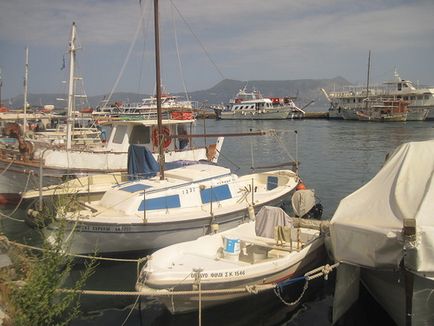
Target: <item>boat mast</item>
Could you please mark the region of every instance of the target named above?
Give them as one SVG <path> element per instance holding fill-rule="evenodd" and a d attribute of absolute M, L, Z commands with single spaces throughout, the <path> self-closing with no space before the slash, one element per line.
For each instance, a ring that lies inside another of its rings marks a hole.
<path fill-rule="evenodd" d="M 27 105 L 28 85 L 28 58 L 29 54 L 28 51 L 28 47 L 26 47 L 25 50 L 25 66 L 24 85 L 24 102 L 23 111 L 24 115 L 23 120 L 23 133 L 25 137 L 25 135 L 27 131 Z"/>
<path fill-rule="evenodd" d="M 164 136 L 162 132 L 162 124 L 161 101 L 161 90 L 160 63 L 159 40 L 159 35 L 158 4 L 158 0 L 154 0 L 154 20 L 155 42 L 155 54 L 156 76 L 156 88 L 157 110 L 158 136 L 159 144 L 159 154 L 160 176 L 160 180 L 164 180 L 164 164 L 165 162 L 164 149 L 162 145 L 164 140 L 163 138 Z"/>
<path fill-rule="evenodd" d="M 1 93 L 1 89 L 3 85 L 1 73 L 1 66 L 0 69 L 0 107 L 2 107 L 2 102 Z"/>
<path fill-rule="evenodd" d="M 67 119 L 67 131 L 66 135 L 67 141 L 66 148 L 71 150 L 71 145 L 72 123 L 72 113 L 74 105 L 74 79 L 75 59 L 76 45 L 75 47 L 76 31 L 76 27 L 75 22 L 73 22 L 71 32 L 71 38 L 69 44 L 69 67 L 68 96 Z"/>
<path fill-rule="evenodd" d="M 369 50 L 368 59 L 368 64 L 367 77 L 366 98 L 366 111 L 367 111 L 369 103 L 369 90 L 370 72 L 370 66 L 371 50 Z"/>

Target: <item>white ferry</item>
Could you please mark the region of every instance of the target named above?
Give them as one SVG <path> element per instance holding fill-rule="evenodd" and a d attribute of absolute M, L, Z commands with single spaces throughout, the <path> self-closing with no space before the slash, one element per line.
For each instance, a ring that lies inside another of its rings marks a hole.
<path fill-rule="evenodd" d="M 335 119 L 358 120 L 357 112 L 364 109 L 366 105 L 365 99 L 372 99 L 384 97 L 392 98 L 396 100 L 402 99 L 409 102 L 408 108 L 407 121 L 421 121 L 427 119 L 434 120 L 434 87 L 423 87 L 415 86 L 411 81 L 400 78 L 399 74 L 395 71 L 393 80 L 384 82 L 381 86 L 370 86 L 368 92 L 366 86 L 348 86 L 339 91 L 327 92 L 324 89 L 323 91 L 330 103 L 329 114 L 329 119 Z"/>

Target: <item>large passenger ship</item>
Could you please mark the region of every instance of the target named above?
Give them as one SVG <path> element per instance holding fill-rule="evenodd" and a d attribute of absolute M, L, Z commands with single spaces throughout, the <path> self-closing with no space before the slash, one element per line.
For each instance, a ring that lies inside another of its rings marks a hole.
<path fill-rule="evenodd" d="M 393 80 L 384 82 L 382 85 L 366 87 L 367 86 L 346 86 L 341 90 L 328 92 L 324 90 L 323 91 L 330 103 L 329 114 L 329 119 L 335 119 L 358 120 L 357 112 L 364 109 L 366 105 L 366 98 L 372 100 L 376 98 L 381 98 L 386 97 L 397 100 L 409 101 L 407 117 L 407 121 L 419 121 L 427 119 L 434 120 L 434 87 L 419 87 L 409 80 L 401 79 L 397 71 L 395 71 Z"/>

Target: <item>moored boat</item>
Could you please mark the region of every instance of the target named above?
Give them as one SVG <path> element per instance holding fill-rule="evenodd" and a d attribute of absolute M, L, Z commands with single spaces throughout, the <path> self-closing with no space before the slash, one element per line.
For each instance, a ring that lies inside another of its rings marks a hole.
<path fill-rule="evenodd" d="M 226 231 L 201 237 L 195 240 L 177 244 L 164 248 L 153 253 L 142 270 L 136 284 L 136 290 L 158 295 L 159 299 L 171 313 L 180 313 L 204 309 L 254 295 L 254 291 L 232 291 L 236 289 L 252 287 L 256 285 L 271 285 L 301 276 L 311 268 L 317 267 L 324 262 L 325 255 L 323 237 L 320 231 L 301 227 L 294 227 L 291 219 L 279 208 L 265 206 L 258 213 L 255 221 L 248 222 Z M 286 241 L 280 241 L 274 238 L 275 228 L 283 231 L 286 235 Z"/>
<path fill-rule="evenodd" d="M 236 226 L 249 217 L 249 210 L 258 209 L 265 205 L 279 205 L 299 183 L 299 176 L 291 170 L 279 170 L 252 174 L 239 177 L 226 168 L 208 164 L 194 164 L 166 171 L 164 180 L 156 177 L 123 183 L 113 187 L 104 194 L 101 200 L 85 204 L 78 208 L 68 211 L 67 207 L 59 210 L 55 221 L 43 230 L 50 240 L 50 235 L 55 233 L 59 226 L 65 227 L 65 239 L 71 239 L 64 245 L 70 253 L 96 253 L 101 254 L 140 251 L 160 248 L 177 242 L 191 240 L 208 233 L 215 227 L 223 230 Z"/>
<path fill-rule="evenodd" d="M 368 101 L 364 110 L 356 111 L 356 114 L 359 121 L 387 122 L 403 122 L 407 120 L 408 108 L 407 110 L 408 102 L 401 100 L 386 99 L 382 99 L 377 99 L 374 101 Z"/>
<path fill-rule="evenodd" d="M 370 85 L 368 92 L 365 86 L 347 86 L 340 90 L 328 92 L 323 90 L 330 104 L 329 113 L 329 117 L 336 119 L 354 120 L 358 120 L 356 112 L 364 109 L 366 98 L 375 99 L 387 97 L 396 100 L 403 100 L 409 102 L 406 121 L 422 121 L 426 119 L 434 119 L 434 87 L 423 87 L 417 86 L 409 80 L 402 79 L 395 70 L 394 78 L 390 81 L 386 81 L 381 85 Z"/>
<path fill-rule="evenodd" d="M 244 87 L 238 92 L 236 96 L 225 109 L 217 108 L 215 112 L 218 119 L 229 120 L 268 120 L 300 118 L 304 116 L 305 113 L 302 109 L 298 108 L 290 97 L 280 98 L 264 98 L 259 91 L 255 90 L 248 93 Z"/>
<path fill-rule="evenodd" d="M 335 301 L 351 303 L 346 294 L 357 291 L 359 276 L 362 283 L 394 321 L 398 325 L 430 325 L 434 323 L 434 263 L 432 253 L 434 238 L 432 212 L 434 212 L 434 140 L 402 144 L 389 156 L 381 170 L 365 185 L 342 200 L 330 222 L 330 229 L 332 249 L 335 260 L 346 266 L 347 273 L 338 274 L 336 289 L 343 286 L 345 290 L 335 294 Z"/>
<path fill-rule="evenodd" d="M 194 117 L 183 117 L 179 120 L 171 117 L 161 120 L 155 119 L 119 120 L 111 122 L 111 132 L 106 142 L 101 139 L 97 139 L 93 136 L 100 134 L 98 130 L 93 130 L 91 134 L 82 134 L 78 128 L 75 132 L 72 124 L 73 120 L 74 104 L 75 56 L 77 49 L 76 26 L 73 22 L 69 47 L 70 60 L 69 79 L 68 108 L 67 124 L 58 139 L 52 139 L 57 133 L 35 133 L 38 138 L 31 138 L 25 133 L 17 135 L 14 143 L 0 143 L 0 203 L 18 202 L 20 198 L 20 193 L 30 189 L 60 183 L 66 178 L 72 178 L 90 174 L 123 172 L 127 170 L 128 151 L 131 144 L 141 144 L 149 149 L 156 159 L 160 154 L 159 143 L 162 142 L 162 151 L 166 153 L 165 158 L 166 162 L 182 160 L 208 160 L 216 162 L 222 139 L 215 144 L 195 148 L 189 138 L 178 139 L 173 137 L 180 134 L 185 136 L 195 121 Z M 84 140 L 83 136 L 91 136 L 92 144 Z M 159 134 L 160 126 L 165 139 L 160 139 Z M 73 140 L 78 134 L 77 141 Z"/>
<path fill-rule="evenodd" d="M 156 96 L 150 96 L 142 99 L 141 103 L 125 103 L 117 101 L 113 105 L 108 105 L 106 100 L 96 111 L 92 112 L 94 119 L 101 121 L 119 118 L 156 119 L 157 115 L 157 100 Z M 181 100 L 177 95 L 171 95 L 168 91 L 164 90 L 161 95 L 161 109 L 163 118 L 170 118 L 179 114 L 190 115 L 189 119 L 194 118 L 196 108 L 194 105 L 195 103 L 189 100 Z"/>

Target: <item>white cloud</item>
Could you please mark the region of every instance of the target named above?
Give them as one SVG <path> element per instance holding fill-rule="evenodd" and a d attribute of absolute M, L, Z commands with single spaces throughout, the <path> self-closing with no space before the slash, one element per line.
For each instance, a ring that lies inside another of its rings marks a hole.
<path fill-rule="evenodd" d="M 170 5 L 172 1 L 227 78 L 248 79 L 282 79 L 331 77 L 342 75 L 350 80 L 363 75 L 368 49 L 372 50 L 377 62 L 391 62 L 405 64 L 408 70 L 422 75 L 422 80 L 434 75 L 429 58 L 434 55 L 434 23 L 432 16 L 434 9 L 434 1 L 374 0 L 361 1 L 353 0 L 235 0 L 231 1 L 199 0 L 160 0 L 161 38 L 165 60 L 171 60 L 164 68 L 168 79 L 179 74 L 172 69 L 176 60 L 172 28 Z M 66 48 L 72 21 L 77 21 L 79 38 L 83 47 L 84 66 L 97 76 L 88 84 L 95 92 L 102 93 L 101 86 L 106 90 L 108 81 L 115 80 L 122 62 L 121 55 L 125 54 L 134 35 L 140 16 L 139 0 L 2 0 L 0 4 L 0 48 L 7 44 L 15 44 L 21 49 L 26 45 L 58 50 Z M 187 78 L 198 81 L 189 89 L 206 88 L 205 84 L 218 81 L 219 75 L 205 56 L 204 51 L 173 8 L 176 19 L 176 28 Z M 151 49 L 153 43 L 151 29 L 153 14 L 152 0 L 142 0 L 145 16 L 147 50 Z M 143 35 L 140 35 L 132 60 L 138 67 L 129 68 L 129 72 L 139 71 L 143 46 Z M 13 69 L 11 63 L 1 61 L 4 56 L 0 50 L 0 66 Z M 130 79 L 122 82 L 123 88 L 135 90 Z M 418 55 L 419 63 L 406 59 L 412 51 Z M 103 70 L 104 81 L 97 81 L 98 69 Z M 37 51 L 31 51 L 33 60 L 37 61 Z"/>

